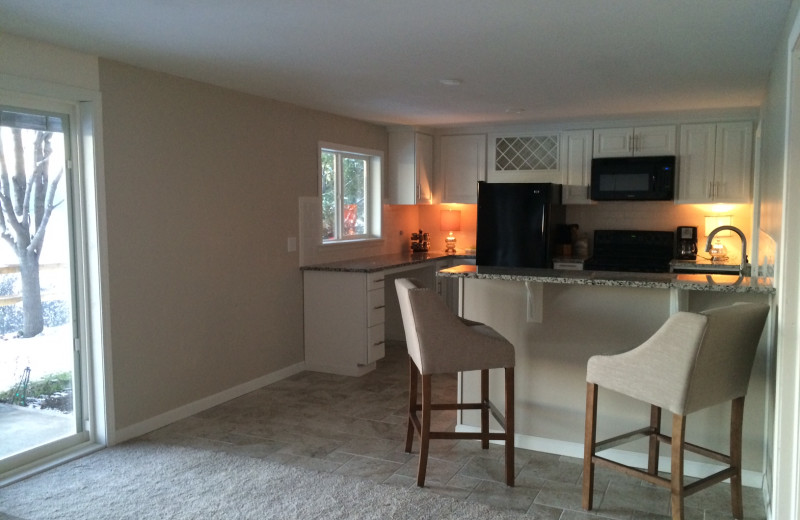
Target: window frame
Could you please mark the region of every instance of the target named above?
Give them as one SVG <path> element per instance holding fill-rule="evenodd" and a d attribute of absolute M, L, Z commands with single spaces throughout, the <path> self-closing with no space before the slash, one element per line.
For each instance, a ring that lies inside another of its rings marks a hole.
<path fill-rule="evenodd" d="M 320 201 L 320 228 L 319 239 L 323 245 L 339 244 L 382 239 L 382 184 L 383 152 L 375 150 L 319 141 L 318 152 L 318 190 Z M 342 205 L 343 194 L 341 189 L 342 161 L 346 158 L 365 160 L 365 198 L 364 203 L 365 233 L 356 235 L 342 235 L 344 219 Z M 334 238 L 327 239 L 322 236 L 322 200 L 323 196 L 322 173 L 322 153 L 333 153 L 337 164 L 336 173 L 335 204 L 336 220 Z"/>

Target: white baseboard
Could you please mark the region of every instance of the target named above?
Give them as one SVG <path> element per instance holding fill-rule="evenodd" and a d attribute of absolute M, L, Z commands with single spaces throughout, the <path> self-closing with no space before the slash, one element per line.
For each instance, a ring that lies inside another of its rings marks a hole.
<path fill-rule="evenodd" d="M 547 453 L 572 457 L 583 460 L 584 444 L 519 434 L 515 434 L 515 447 Z M 643 469 L 647 467 L 647 454 L 615 449 L 610 449 L 603 452 L 605 457 L 626 465 Z M 723 466 L 701 462 L 685 460 L 684 465 L 684 475 L 696 478 L 703 478 L 723 469 Z M 744 486 L 761 489 L 763 485 L 763 474 L 750 470 L 742 470 L 742 482 Z M 659 457 L 659 471 L 670 472 L 670 457 Z M 479 432 L 480 428 L 458 424 L 455 431 L 464 432 Z"/>
<path fill-rule="evenodd" d="M 360 377 L 376 369 L 376 363 L 372 363 L 367 365 L 355 365 L 349 364 L 337 365 L 330 363 L 320 363 L 306 362 L 305 367 L 305 371 L 319 372 L 352 377 Z"/>
<path fill-rule="evenodd" d="M 301 362 L 215 394 L 161 414 L 130 426 L 117 430 L 113 438 L 116 444 L 132 439 L 191 416 L 208 409 L 289 377 L 305 370 L 305 363 Z"/>

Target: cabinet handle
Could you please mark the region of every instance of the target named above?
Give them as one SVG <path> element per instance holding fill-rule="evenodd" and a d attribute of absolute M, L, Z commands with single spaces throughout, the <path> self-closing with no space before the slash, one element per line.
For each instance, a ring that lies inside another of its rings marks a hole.
<path fill-rule="evenodd" d="M 378 309 L 385 308 L 385 304 L 383 305 L 381 305 L 373 307 L 373 309 L 377 310 Z"/>
<path fill-rule="evenodd" d="M 713 182 L 711 181 L 709 181 L 707 191 L 707 198 L 711 199 L 712 197 L 713 199 Z"/>
<path fill-rule="evenodd" d="M 373 283 L 383 283 L 385 279 L 386 278 L 379 278 L 381 279 L 377 279 L 373 280 Z"/>
<path fill-rule="evenodd" d="M 628 140 L 628 150 L 632 153 L 634 149 L 633 144 L 633 136 L 631 135 L 629 135 Z"/>
<path fill-rule="evenodd" d="M 373 343 L 373 346 L 378 346 L 385 343 L 385 340 L 383 340 Z"/>

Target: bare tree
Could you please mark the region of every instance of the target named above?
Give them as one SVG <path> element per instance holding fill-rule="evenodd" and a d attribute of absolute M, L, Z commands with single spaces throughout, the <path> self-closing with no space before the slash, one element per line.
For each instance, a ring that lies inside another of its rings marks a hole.
<path fill-rule="evenodd" d="M 12 128 L 14 163 L 14 171 L 10 173 L 6 159 L 4 144 L 0 142 L 0 237 L 13 248 L 19 260 L 22 285 L 23 323 L 22 337 L 32 337 L 42 332 L 44 326 L 39 269 L 39 262 L 46 228 L 55 205 L 53 201 L 58 184 L 64 173 L 63 167 L 51 180 L 49 176 L 49 161 L 52 154 L 51 140 L 53 132 L 37 131 L 33 140 L 33 149 L 29 151 L 33 156 L 31 171 L 27 171 L 22 129 Z"/>

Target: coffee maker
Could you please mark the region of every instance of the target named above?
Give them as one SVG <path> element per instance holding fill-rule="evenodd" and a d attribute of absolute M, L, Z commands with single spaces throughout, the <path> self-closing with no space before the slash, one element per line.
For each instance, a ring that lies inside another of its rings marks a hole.
<path fill-rule="evenodd" d="M 676 239 L 676 256 L 678 259 L 689 260 L 695 260 L 697 253 L 697 227 L 687 226 L 680 226 L 677 228 Z"/>

